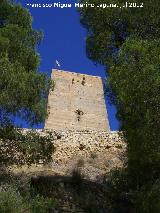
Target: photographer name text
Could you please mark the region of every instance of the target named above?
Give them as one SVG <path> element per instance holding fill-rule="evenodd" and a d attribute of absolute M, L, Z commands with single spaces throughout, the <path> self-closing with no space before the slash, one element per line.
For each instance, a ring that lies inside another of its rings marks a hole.
<path fill-rule="evenodd" d="M 100 4 L 94 5 L 96 4 L 92 4 L 86 3 L 88 2 L 81 4 L 83 3 L 73 3 L 75 4 L 67 3 L 63 3 L 60 2 L 56 3 L 26 3 L 27 7 L 38 8 L 62 8 L 60 9 L 67 8 L 73 8 L 71 7 L 78 8 L 104 8 L 102 9 L 109 8 L 143 8 L 145 4 L 141 3 L 126 2 L 122 5 L 120 5 L 113 3 L 108 4 L 102 3 L 104 4 Z"/>

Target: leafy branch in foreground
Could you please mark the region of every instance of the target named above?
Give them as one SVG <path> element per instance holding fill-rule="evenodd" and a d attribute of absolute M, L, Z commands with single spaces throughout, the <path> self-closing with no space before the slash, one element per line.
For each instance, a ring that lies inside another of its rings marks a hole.
<path fill-rule="evenodd" d="M 0 92 L 0 126 L 3 126 L 3 119 L 8 119 L 8 121 L 12 122 L 11 117 L 18 116 L 26 121 L 31 125 L 37 124 L 44 121 L 47 115 L 46 105 L 48 93 L 51 83 L 50 79 L 48 78 L 46 74 L 38 72 L 39 62 L 40 62 L 39 55 L 37 52 L 37 47 L 42 39 L 42 33 L 33 29 L 32 26 L 32 18 L 29 12 L 24 8 L 20 5 L 11 1 L 7 0 L 2 0 L 0 3 Z"/>
<path fill-rule="evenodd" d="M 114 184 L 114 180 L 118 179 L 114 188 L 115 196 L 113 193 L 114 201 L 114 206 L 112 202 L 112 208 L 113 212 L 139 212 L 143 213 L 154 212 L 159 212 L 160 206 L 160 199 L 155 197 L 159 194 L 160 162 L 160 133 L 159 129 L 160 125 L 160 62 L 159 58 L 160 52 L 160 15 L 159 17 L 160 9 L 158 0 L 144 0 L 144 8 L 105 8 L 107 9 L 85 7 L 80 9 L 81 21 L 82 25 L 87 29 L 88 33 L 86 41 L 87 53 L 88 57 L 95 62 L 103 65 L 109 69 L 106 69 L 108 80 L 105 85 L 110 88 L 109 93 L 112 102 L 117 105 L 117 117 L 121 123 L 121 129 L 124 133 L 125 138 L 128 144 L 127 149 L 127 154 L 128 160 L 125 174 L 122 172 L 116 173 L 111 182 Z M 109 5 L 110 0 L 88 0 L 88 3 L 97 4 L 105 3 Z M 121 196 L 128 193 L 128 199 L 125 203 Z M 116 0 L 111 3 L 123 4 L 124 0 Z M 121 180 L 127 184 L 121 188 Z M 120 206 L 129 208 L 129 210 L 120 209 Z M 85 4 L 85 0 L 79 1 Z M 137 0 L 138 5 L 141 1 Z"/>
<path fill-rule="evenodd" d="M 51 161 L 52 159 L 52 155 L 54 150 L 53 139 L 52 133 L 47 131 L 43 132 L 38 132 L 33 130 L 27 131 L 13 128 L 12 126 L 8 126 L 8 127 L 0 129 L 0 139 L 1 137 L 0 146 L 0 164 L 3 165 L 13 165 L 11 164 L 21 165 L 25 164 L 29 165 L 39 163 L 47 163 Z"/>

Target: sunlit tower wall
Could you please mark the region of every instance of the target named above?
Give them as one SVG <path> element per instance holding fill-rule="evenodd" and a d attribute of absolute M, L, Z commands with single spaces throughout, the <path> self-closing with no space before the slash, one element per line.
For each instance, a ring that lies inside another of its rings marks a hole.
<path fill-rule="evenodd" d="M 48 97 L 48 117 L 45 123 L 45 129 L 64 130 L 89 130 L 106 131 L 110 131 L 109 125 L 106 106 L 105 104 L 103 86 L 101 78 L 97 76 L 93 76 L 71 72 L 58 70 L 52 70 L 51 78 L 55 81 L 55 87 L 53 91 L 51 90 Z"/>

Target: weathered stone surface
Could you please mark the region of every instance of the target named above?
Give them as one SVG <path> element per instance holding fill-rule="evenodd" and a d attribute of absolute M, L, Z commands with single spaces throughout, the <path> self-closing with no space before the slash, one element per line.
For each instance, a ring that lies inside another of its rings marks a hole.
<path fill-rule="evenodd" d="M 50 91 L 48 99 L 48 110 L 49 114 L 48 118 L 45 123 L 45 129 L 49 129 L 64 130 L 68 129 L 71 130 L 96 130 L 109 131 L 109 125 L 106 108 L 105 104 L 104 95 L 102 80 L 100 77 L 81 74 L 70 72 L 55 70 L 53 70 L 52 74 L 52 78 L 55 82 L 55 86 L 54 91 Z"/>
<path fill-rule="evenodd" d="M 40 135 L 45 135 L 47 131 L 51 131 L 53 136 L 53 145 L 55 150 L 52 156 L 52 162 L 48 165 L 37 165 L 40 171 L 44 173 L 47 171 L 53 175 L 57 174 L 66 175 L 70 175 L 75 168 L 79 167 L 85 178 L 94 181 L 103 181 L 103 176 L 111 170 L 111 169 L 123 167 L 126 160 L 126 144 L 121 132 L 110 131 L 106 108 L 104 98 L 102 79 L 99 77 L 92 76 L 75 73 L 53 70 L 52 74 L 52 78 L 55 82 L 55 87 L 54 91 L 50 91 L 48 102 L 49 116 L 46 121 L 44 130 L 36 130 L 42 134 Z M 21 167 L 20 171 L 22 171 Z"/>
<path fill-rule="evenodd" d="M 102 152 L 107 154 L 105 155 L 111 155 L 112 152 L 113 158 L 119 158 L 119 155 L 124 154 L 126 149 L 126 144 L 124 141 L 122 134 L 119 132 L 113 131 L 109 132 L 105 131 L 94 131 L 90 130 L 90 131 L 85 130 L 79 131 L 54 131 L 52 130 L 54 135 L 55 135 L 54 145 L 56 149 L 56 150 L 53 154 L 53 160 L 58 163 L 59 162 L 67 163 L 69 159 L 74 157 L 75 156 L 89 157 L 93 154 L 97 155 Z M 57 135 L 59 135 L 59 139 L 56 139 Z"/>
<path fill-rule="evenodd" d="M 17 172 L 24 172 L 29 173 L 35 171 L 41 171 L 43 174 L 48 173 L 53 175 L 58 174 L 65 176 L 70 175 L 75 168 L 79 167 L 81 171 L 85 178 L 94 181 L 103 181 L 103 176 L 111 170 L 115 168 L 119 168 L 123 167 L 126 160 L 126 144 L 123 137 L 122 133 L 114 131 L 109 132 L 105 131 L 91 131 L 85 130 L 77 131 L 65 130 L 67 131 L 61 130 L 57 131 L 52 129 L 51 131 L 53 135 L 53 146 L 56 148 L 52 156 L 52 161 L 49 165 L 45 165 L 41 164 L 34 166 L 34 165 L 29 168 L 22 167 L 17 169 Z M 37 130 L 41 135 L 45 135 L 46 130 Z M 14 173 L 16 170 L 14 167 Z"/>

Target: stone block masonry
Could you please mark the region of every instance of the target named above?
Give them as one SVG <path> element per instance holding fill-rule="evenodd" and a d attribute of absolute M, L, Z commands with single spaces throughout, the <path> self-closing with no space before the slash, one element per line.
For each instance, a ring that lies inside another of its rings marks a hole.
<path fill-rule="evenodd" d="M 51 133 L 53 137 L 53 141 L 54 151 L 52 155 L 52 161 L 48 165 L 44 165 L 42 160 L 36 165 L 31 165 L 29 168 L 25 166 L 21 167 L 12 166 L 10 169 L 15 173 L 32 173 L 36 171 L 36 173 L 45 175 L 48 174 L 53 176 L 54 175 L 70 176 L 72 174 L 73 170 L 79 168 L 85 179 L 101 182 L 110 171 L 115 168 L 120 168 L 124 167 L 127 161 L 126 154 L 126 147 L 127 145 L 123 137 L 123 134 L 119 132 L 113 131 L 108 132 L 108 131 L 82 130 L 56 130 L 53 129 L 49 130 L 36 130 L 42 136 L 46 136 L 46 131 Z M 30 130 L 24 129 L 23 130 L 24 133 Z M 17 148 L 15 146 L 15 154 Z"/>
<path fill-rule="evenodd" d="M 103 152 L 108 153 L 112 153 L 114 157 L 114 158 L 119 156 L 117 155 L 123 155 L 126 149 L 126 144 L 123 137 L 122 133 L 114 131 L 109 132 L 103 131 L 91 131 L 86 130 L 78 131 L 57 131 L 51 130 L 53 134 L 54 138 L 54 145 L 56 149 L 56 150 L 53 154 L 53 159 L 57 162 L 66 162 L 71 158 L 73 158 L 73 156 L 77 156 L 88 157 L 93 153 L 94 154 L 102 153 Z M 107 153 L 106 156 L 107 157 Z"/>
<path fill-rule="evenodd" d="M 57 70 L 53 70 L 52 75 L 55 85 L 54 91 L 50 91 L 48 99 L 48 111 L 49 115 L 45 123 L 45 128 L 42 130 L 35 130 L 42 135 L 46 135 L 46 132 L 50 131 L 53 137 L 53 141 L 54 151 L 52 155 L 52 161 L 47 165 L 43 165 L 43 161 L 36 165 L 32 165 L 32 167 L 28 168 L 13 168 L 14 172 L 32 173 L 33 171 L 40 172 L 40 174 L 61 175 L 66 176 L 71 175 L 74 169 L 79 169 L 86 179 L 98 182 L 103 182 L 106 175 L 108 173 L 115 168 L 122 168 L 127 161 L 126 156 L 126 147 L 127 145 L 121 132 L 110 131 L 104 97 L 102 79 L 99 77 Z M 29 130 L 22 129 L 24 132 Z"/>
<path fill-rule="evenodd" d="M 101 78 L 97 76 L 93 76 L 71 72 L 62 71 L 58 70 L 52 70 L 52 78 L 55 82 L 55 86 L 54 91 L 50 91 L 48 99 L 48 110 L 49 114 L 48 118 L 45 123 L 45 129 L 68 130 L 89 130 L 106 131 L 110 130 L 107 116 L 107 112 L 105 104 L 103 86 Z"/>
<path fill-rule="evenodd" d="M 59 131 L 51 129 L 53 136 L 53 144 L 55 151 L 52 156 L 53 161 L 50 168 L 52 170 L 55 172 L 67 175 L 71 174 L 74 169 L 78 167 L 81 171 L 85 178 L 94 181 L 98 181 L 99 177 L 102 181 L 102 177 L 113 169 L 116 168 L 121 168 L 125 165 L 126 159 L 126 144 L 123 137 L 122 133 L 114 131 L 104 131 L 86 130 L 76 131 L 78 130 L 73 131 L 69 130 L 65 131 L 59 130 Z M 45 133 L 45 131 L 42 132 Z"/>
<path fill-rule="evenodd" d="M 57 70 L 53 70 L 51 78 L 55 81 L 55 87 L 53 91 L 50 91 L 48 99 L 48 112 L 49 116 L 46 120 L 44 130 L 36 130 L 45 135 L 47 130 L 53 134 L 53 145 L 55 149 L 52 156 L 52 162 L 47 167 L 52 174 L 70 175 L 75 168 L 80 168 L 81 171 L 85 178 L 94 181 L 102 181 L 106 173 L 115 168 L 120 168 L 124 166 L 126 159 L 126 144 L 121 133 L 119 132 L 110 131 L 107 115 L 107 111 L 105 103 L 102 79 L 99 77 L 76 73 Z M 43 162 L 39 162 L 42 166 L 41 170 L 43 170 Z M 45 166 L 45 172 L 46 170 L 46 164 Z"/>

